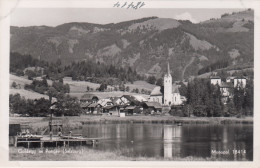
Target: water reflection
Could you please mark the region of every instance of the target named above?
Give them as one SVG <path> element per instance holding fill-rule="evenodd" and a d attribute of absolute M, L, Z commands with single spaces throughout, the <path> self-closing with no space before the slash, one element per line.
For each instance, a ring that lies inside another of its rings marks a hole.
<path fill-rule="evenodd" d="M 181 128 L 180 126 L 172 125 L 165 125 L 163 126 L 163 130 L 164 138 L 163 136 L 164 144 L 164 157 L 167 158 L 172 158 L 173 156 L 178 157 L 180 157 L 181 149 L 180 145 L 179 144 L 181 141 Z"/>
<path fill-rule="evenodd" d="M 179 157 L 187 157 L 191 156 L 196 157 L 219 159 L 220 158 L 224 160 L 253 160 L 253 125 L 187 125 L 179 126 L 175 125 L 153 124 L 91 124 L 85 126 L 82 131 L 82 135 L 89 137 L 103 137 L 103 139 L 96 149 L 101 150 L 109 150 L 122 149 L 127 151 L 126 155 L 136 156 L 157 157 L 157 156 L 170 158 Z M 229 151 L 229 154 L 223 154 L 213 151 Z"/>

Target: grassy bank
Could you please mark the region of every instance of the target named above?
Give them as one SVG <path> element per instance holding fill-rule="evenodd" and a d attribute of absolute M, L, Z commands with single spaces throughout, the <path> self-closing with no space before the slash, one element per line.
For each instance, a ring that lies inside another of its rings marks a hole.
<path fill-rule="evenodd" d="M 59 153 L 55 152 L 51 153 L 47 153 L 46 150 L 42 153 L 38 153 L 40 149 L 30 149 L 30 151 L 34 151 L 36 152 L 32 154 L 26 153 L 21 153 L 22 149 L 24 151 L 28 149 L 22 148 L 9 147 L 9 160 L 12 161 L 220 161 L 223 159 L 212 158 L 188 157 L 183 158 L 177 157 L 169 158 L 165 158 L 160 156 L 154 157 L 150 157 L 140 156 L 136 157 L 132 156 L 126 156 L 123 154 L 127 153 L 127 149 L 123 149 L 111 151 L 101 151 L 89 148 L 73 149 L 70 151 L 75 153 L 63 153 L 64 148 L 52 149 L 49 150 L 52 151 L 59 151 Z"/>
<path fill-rule="evenodd" d="M 63 123 L 63 127 L 65 130 L 81 128 L 83 124 L 89 124 L 94 123 L 92 124 L 102 123 L 106 124 L 113 123 L 146 123 L 169 124 L 175 124 L 180 122 L 183 124 L 253 124 L 253 119 L 252 117 L 240 118 L 236 118 L 216 117 L 212 118 L 202 117 L 192 117 L 190 118 L 186 117 L 164 116 L 127 116 L 123 118 L 122 117 L 112 116 L 73 116 L 69 117 L 56 117 L 53 119 L 61 119 Z M 50 117 L 10 117 L 10 123 L 14 123 L 21 124 L 25 123 L 30 125 L 31 129 L 32 127 L 34 131 L 41 131 L 48 126 L 49 118 Z"/>

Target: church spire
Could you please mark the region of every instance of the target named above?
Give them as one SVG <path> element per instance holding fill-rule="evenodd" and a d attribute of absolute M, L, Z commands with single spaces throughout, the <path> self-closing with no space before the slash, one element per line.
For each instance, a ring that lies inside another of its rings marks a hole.
<path fill-rule="evenodd" d="M 172 74 L 170 72 L 170 68 L 169 63 L 168 61 L 168 65 L 167 69 L 168 67 L 167 71 L 167 75 L 168 75 Z"/>

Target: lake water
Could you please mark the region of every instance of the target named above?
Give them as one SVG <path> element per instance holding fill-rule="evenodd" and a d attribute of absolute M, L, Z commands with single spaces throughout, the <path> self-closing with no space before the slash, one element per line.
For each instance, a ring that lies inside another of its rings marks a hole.
<path fill-rule="evenodd" d="M 223 159 L 226 160 L 253 160 L 253 125 L 242 124 L 230 125 L 211 125 L 207 124 L 199 125 L 183 125 L 183 126 L 160 124 L 89 124 L 84 126 L 80 132 L 82 132 L 83 136 L 92 137 L 101 137 L 103 138 L 98 145 L 93 148 L 104 151 L 113 151 L 119 149 L 123 151 L 126 151 L 124 155 L 129 156 L 164 157 L 171 158 L 175 157 L 182 158 L 193 156 L 194 157 Z"/>

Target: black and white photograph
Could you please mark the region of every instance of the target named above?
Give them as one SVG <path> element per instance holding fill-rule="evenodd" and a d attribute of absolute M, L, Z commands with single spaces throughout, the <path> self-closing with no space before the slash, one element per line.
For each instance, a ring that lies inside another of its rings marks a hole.
<path fill-rule="evenodd" d="M 94 7 L 16 7 L 10 14 L 9 39 L 8 86 L 8 111 L 4 111 L 8 117 L 8 158 L 9 162 L 18 161 L 160 161 L 174 162 L 178 161 L 227 162 L 251 162 L 256 161 L 254 145 L 254 124 L 255 120 L 254 99 L 254 61 L 255 19 L 259 19 L 255 13 L 256 9 L 251 7 L 193 8 L 176 8 L 172 6 L 161 8 L 148 8 L 149 1 L 118 1 L 110 1 L 110 8 Z"/>

